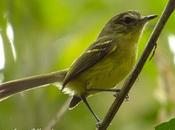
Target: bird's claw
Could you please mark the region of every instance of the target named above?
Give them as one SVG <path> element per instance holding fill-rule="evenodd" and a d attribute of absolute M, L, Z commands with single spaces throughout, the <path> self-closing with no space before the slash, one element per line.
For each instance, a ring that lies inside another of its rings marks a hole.
<path fill-rule="evenodd" d="M 96 128 L 99 128 L 101 125 L 101 121 L 99 121 L 101 120 L 97 121 L 96 126 Z"/>
<path fill-rule="evenodd" d="M 120 91 L 117 91 L 114 95 L 115 98 L 118 98 Z M 129 98 L 128 93 L 125 98 L 125 101 L 129 101 Z"/>

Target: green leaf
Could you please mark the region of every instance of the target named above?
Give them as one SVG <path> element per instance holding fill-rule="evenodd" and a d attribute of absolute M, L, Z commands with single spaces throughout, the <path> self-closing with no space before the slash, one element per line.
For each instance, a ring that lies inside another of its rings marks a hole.
<path fill-rule="evenodd" d="M 155 130 L 175 130 L 175 118 L 173 119 L 169 120 L 171 121 L 165 122 L 155 127 Z"/>

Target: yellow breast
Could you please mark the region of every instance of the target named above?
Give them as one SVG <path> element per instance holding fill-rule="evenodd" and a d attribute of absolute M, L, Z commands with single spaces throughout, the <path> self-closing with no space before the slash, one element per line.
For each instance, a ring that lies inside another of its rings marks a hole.
<path fill-rule="evenodd" d="M 131 70 L 132 69 L 136 59 L 136 54 L 137 50 L 136 45 L 131 44 L 127 43 L 132 46 L 127 46 L 127 44 L 123 39 L 124 43 L 118 44 L 117 47 L 116 51 L 115 51 L 109 55 L 108 55 L 99 62 L 81 74 L 74 80 L 67 84 L 68 88 L 73 91 L 75 95 L 81 95 L 82 93 L 86 93 L 86 89 L 93 88 L 99 88 L 97 89 L 104 88 L 112 88 L 122 80 Z"/>

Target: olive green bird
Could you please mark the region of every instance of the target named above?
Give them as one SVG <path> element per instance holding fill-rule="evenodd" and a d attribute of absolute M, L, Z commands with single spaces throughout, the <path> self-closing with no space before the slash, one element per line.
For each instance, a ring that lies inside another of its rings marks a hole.
<path fill-rule="evenodd" d="M 72 100 L 70 104 L 70 108 L 74 107 L 79 101 L 83 100 L 87 104 L 86 98 L 93 93 L 98 91 L 107 91 L 111 88 L 115 87 L 132 69 L 134 65 L 136 60 L 137 52 L 138 41 L 143 29 L 144 25 L 150 20 L 156 17 L 155 15 L 148 16 L 144 17 L 139 13 L 135 11 L 126 11 L 128 12 L 121 13 L 113 17 L 104 27 L 98 37 L 96 41 L 77 59 L 75 61 L 71 66 L 68 71 L 63 81 L 62 91 L 65 87 L 74 92 Z M 94 92 L 92 91 L 94 88 Z M 92 111 L 90 107 L 88 106 L 90 109 Z M 96 118 L 98 121 L 97 117 Z"/>
<path fill-rule="evenodd" d="M 88 47 L 72 64 L 69 69 L 59 72 L 62 77 L 60 81 L 63 91 L 73 96 L 69 106 L 71 108 L 75 107 L 81 100 L 85 103 L 94 116 L 97 121 L 99 121 L 99 119 L 95 114 L 89 105 L 86 99 L 88 96 L 101 91 L 118 91 L 118 89 L 112 89 L 121 81 L 125 78 L 132 69 L 135 64 L 136 60 L 137 53 L 138 41 L 143 29 L 145 24 L 150 20 L 156 17 L 156 15 L 143 16 L 136 11 L 129 11 L 122 13 L 118 14 L 108 21 L 102 30 L 95 42 Z M 3 90 L 0 86 L 0 96 L 1 98 L 1 93 L 6 92 L 12 91 Z"/>

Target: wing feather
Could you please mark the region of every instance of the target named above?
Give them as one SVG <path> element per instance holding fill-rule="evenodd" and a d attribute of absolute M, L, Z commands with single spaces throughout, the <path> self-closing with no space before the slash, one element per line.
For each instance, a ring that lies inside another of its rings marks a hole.
<path fill-rule="evenodd" d="M 110 38 L 104 38 L 100 39 L 90 46 L 77 60 L 73 63 L 68 72 L 63 82 L 63 89 L 66 84 L 70 81 L 75 78 L 80 74 L 85 71 L 89 68 L 96 64 L 98 62 L 102 59 L 107 55 L 114 51 L 116 48 L 116 41 Z"/>

